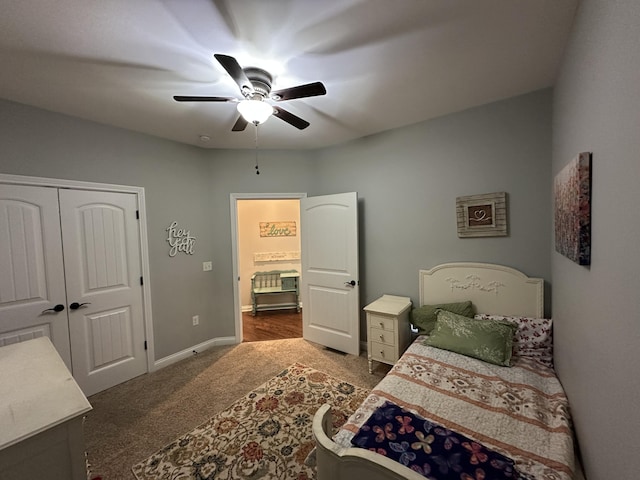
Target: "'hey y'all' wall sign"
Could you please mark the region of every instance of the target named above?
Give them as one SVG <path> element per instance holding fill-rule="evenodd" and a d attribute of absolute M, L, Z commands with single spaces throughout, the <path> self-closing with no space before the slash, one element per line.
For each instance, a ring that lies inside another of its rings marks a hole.
<path fill-rule="evenodd" d="M 182 252 L 186 254 L 193 255 L 194 253 L 194 246 L 196 238 L 190 235 L 190 230 L 182 228 L 178 228 L 178 223 L 174 220 L 166 230 L 168 232 L 167 241 L 170 245 L 169 256 L 174 257 L 178 252 Z"/>

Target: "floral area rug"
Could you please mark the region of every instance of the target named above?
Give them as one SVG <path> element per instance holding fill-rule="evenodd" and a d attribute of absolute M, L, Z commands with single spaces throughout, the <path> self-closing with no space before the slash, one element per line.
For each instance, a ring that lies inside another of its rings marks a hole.
<path fill-rule="evenodd" d="M 305 480 L 315 478 L 315 469 L 305 464 L 305 459 L 315 446 L 312 434 L 312 422 L 315 412 L 324 403 L 331 404 L 335 428 L 339 427 L 366 397 L 366 390 L 334 378 L 327 374 L 301 364 L 296 363 L 234 403 L 202 425 L 166 446 L 146 460 L 133 466 L 133 472 L 139 480 L 158 479 L 176 480 L 189 479 L 205 480 L 222 479 L 284 479 Z"/>

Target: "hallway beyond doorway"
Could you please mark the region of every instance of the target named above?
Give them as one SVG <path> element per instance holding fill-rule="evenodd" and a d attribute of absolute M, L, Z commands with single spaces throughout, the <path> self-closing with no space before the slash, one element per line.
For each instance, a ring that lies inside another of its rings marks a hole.
<path fill-rule="evenodd" d="M 248 342 L 294 338 L 298 338 L 302 337 L 302 313 L 293 309 L 289 310 L 258 311 L 255 317 L 249 312 L 242 312 L 243 342 Z"/>

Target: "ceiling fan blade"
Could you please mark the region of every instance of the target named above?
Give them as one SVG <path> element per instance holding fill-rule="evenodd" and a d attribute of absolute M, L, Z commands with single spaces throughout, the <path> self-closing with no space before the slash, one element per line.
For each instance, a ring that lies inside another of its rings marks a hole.
<path fill-rule="evenodd" d="M 239 131 L 244 131 L 248 124 L 248 121 L 241 115 L 239 115 L 237 120 L 234 125 L 232 129 L 232 131 L 236 132 Z"/>
<path fill-rule="evenodd" d="M 301 130 L 305 129 L 310 125 L 307 121 L 279 107 L 274 106 L 274 111 L 273 115 Z"/>
<path fill-rule="evenodd" d="M 283 101 L 288 100 L 323 95 L 327 94 L 324 85 L 320 82 L 315 82 L 307 84 L 279 90 L 271 93 L 271 98 L 275 101 Z"/>
<path fill-rule="evenodd" d="M 214 54 L 214 56 L 232 78 L 240 88 L 243 95 L 252 94 L 255 92 L 252 84 L 246 75 L 244 71 L 235 58 L 227 55 L 219 54 Z"/>
<path fill-rule="evenodd" d="M 202 96 L 173 96 L 174 100 L 180 102 L 237 102 L 237 99 L 230 97 L 203 96 Z"/>

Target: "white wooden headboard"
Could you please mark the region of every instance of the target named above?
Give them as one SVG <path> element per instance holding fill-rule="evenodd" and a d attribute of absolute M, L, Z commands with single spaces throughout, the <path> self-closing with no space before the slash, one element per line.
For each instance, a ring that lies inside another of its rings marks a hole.
<path fill-rule="evenodd" d="M 477 313 L 496 314 L 542 318 L 544 314 L 544 280 L 539 278 L 531 278 L 516 269 L 494 264 L 460 262 L 442 264 L 427 270 L 420 270 L 419 275 L 420 292 L 419 305 L 447 303 L 471 300 Z"/>

